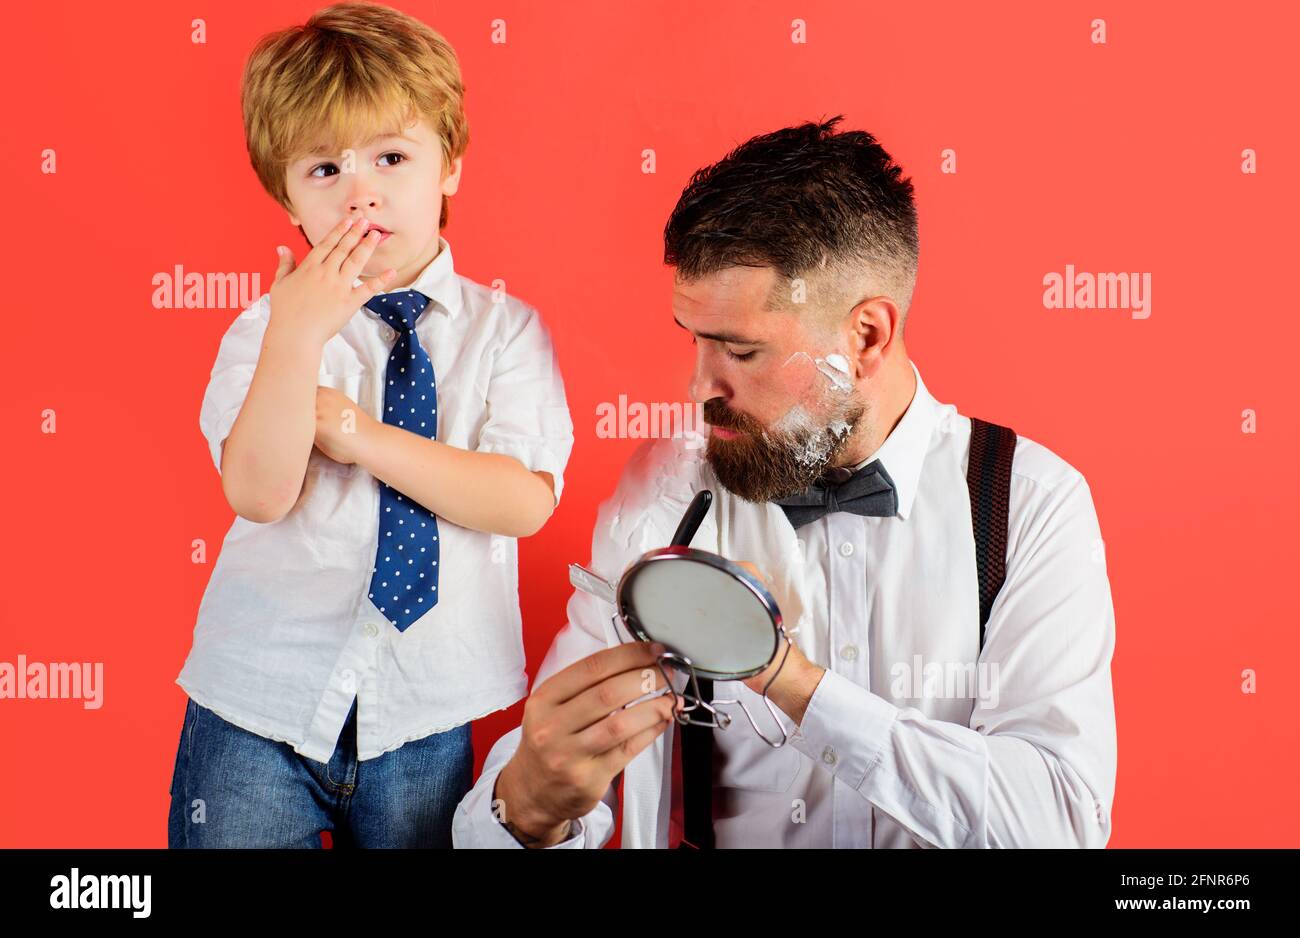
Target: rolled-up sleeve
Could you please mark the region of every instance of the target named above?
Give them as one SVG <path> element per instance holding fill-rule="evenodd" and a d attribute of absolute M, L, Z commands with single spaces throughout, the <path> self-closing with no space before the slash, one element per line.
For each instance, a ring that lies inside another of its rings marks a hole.
<path fill-rule="evenodd" d="M 526 307 L 516 330 L 509 338 L 495 361 L 487 390 L 487 417 L 479 435 L 476 451 L 502 454 L 515 458 L 532 472 L 549 472 L 554 477 L 554 495 L 557 506 L 563 487 L 563 474 L 573 446 L 573 427 L 558 363 L 549 334 L 536 309 Z"/>
<path fill-rule="evenodd" d="M 234 319 L 222 339 L 200 409 L 200 428 L 209 446 L 210 454 L 219 473 L 221 469 L 222 445 L 229 434 L 245 400 L 258 360 L 264 335 L 269 322 L 269 295 L 265 295 Z"/>
<path fill-rule="evenodd" d="M 792 744 L 910 831 L 921 845 L 944 847 L 1103 847 L 1108 842 L 1116 769 L 1116 732 L 1110 666 L 1115 638 L 1115 618 L 1095 509 L 1087 483 L 1078 476 L 1054 489 L 1030 518 L 1014 556 L 1008 559 L 1007 578 L 991 610 L 979 663 L 993 686 L 984 689 L 967 726 L 930 718 L 913 707 L 900 707 L 832 670 L 824 674 L 810 701 Z"/>

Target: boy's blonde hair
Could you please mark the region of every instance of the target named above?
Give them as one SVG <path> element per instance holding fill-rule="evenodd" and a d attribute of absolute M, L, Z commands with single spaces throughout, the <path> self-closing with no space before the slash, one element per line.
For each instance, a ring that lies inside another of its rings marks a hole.
<path fill-rule="evenodd" d="M 353 144 L 427 118 L 441 140 L 445 174 L 466 149 L 469 137 L 463 106 L 464 88 L 455 51 L 440 34 L 413 17 L 388 7 L 371 3 L 343 2 L 316 11 L 305 25 L 262 36 L 250 55 L 243 73 L 241 102 L 249 159 L 266 192 L 289 210 L 285 177 L 288 165 L 308 154 L 320 143 L 336 154 Z M 438 229 L 445 227 L 449 217 L 449 199 L 443 195 Z"/>

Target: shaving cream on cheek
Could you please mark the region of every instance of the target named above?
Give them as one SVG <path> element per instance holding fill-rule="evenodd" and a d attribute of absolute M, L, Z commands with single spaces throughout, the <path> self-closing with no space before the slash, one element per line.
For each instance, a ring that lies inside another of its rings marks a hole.
<path fill-rule="evenodd" d="M 806 466 L 818 465 L 824 460 L 832 442 L 826 434 L 819 431 L 819 426 L 809 413 L 799 404 L 795 404 L 777 421 L 773 424 L 771 430 L 785 440 L 804 438 L 800 449 L 794 453 L 795 460 L 800 464 Z"/>
<path fill-rule="evenodd" d="M 817 358 L 815 363 L 820 373 L 838 390 L 844 392 L 851 391 L 853 387 L 847 357 L 837 353 L 832 353 L 823 358 Z"/>

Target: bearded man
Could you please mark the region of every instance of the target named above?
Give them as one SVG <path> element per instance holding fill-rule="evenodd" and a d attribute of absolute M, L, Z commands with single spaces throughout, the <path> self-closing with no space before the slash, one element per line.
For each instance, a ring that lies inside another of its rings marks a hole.
<path fill-rule="evenodd" d="M 794 635 L 787 659 L 746 680 L 714 682 L 713 698 L 740 700 L 763 718 L 763 689 L 784 718 L 790 744 L 772 749 L 743 719 L 724 730 L 679 726 L 671 716 L 675 695 L 645 697 L 647 674 L 660 686 L 654 645 L 620 637 L 608 602 L 576 590 L 526 703 L 522 725 L 496 741 L 479 780 L 456 809 L 455 846 L 601 848 L 612 834 L 621 772 L 624 847 L 1104 847 L 1110 835 L 1117 745 L 1110 669 L 1115 622 L 1097 515 L 1085 478 L 1050 449 L 932 398 L 904 344 L 904 327 L 916 279 L 919 239 L 911 183 L 869 132 L 836 130 L 836 118 L 759 135 L 692 177 L 665 228 L 665 260 L 675 268 L 672 314 L 696 345 L 690 396 L 702 405 L 710 436 L 703 451 L 684 437 L 649 441 L 636 451 L 596 521 L 590 568 L 612 583 L 644 552 L 667 545 L 696 492 L 708 488 L 716 499 L 690 545 L 747 564 L 762 576 Z M 976 688 L 935 678 L 976 674 Z"/>

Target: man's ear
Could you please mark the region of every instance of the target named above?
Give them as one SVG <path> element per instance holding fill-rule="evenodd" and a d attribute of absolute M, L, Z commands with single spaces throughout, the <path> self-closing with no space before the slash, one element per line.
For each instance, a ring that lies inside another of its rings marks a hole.
<path fill-rule="evenodd" d="M 462 168 L 462 158 L 458 157 L 452 163 L 449 171 L 445 173 L 441 185 L 441 192 L 445 195 L 450 196 L 455 195 L 458 190 Z"/>
<path fill-rule="evenodd" d="M 850 313 L 850 363 L 856 372 L 855 377 L 873 377 L 882 365 L 885 348 L 898 337 L 897 327 L 900 317 L 897 306 L 889 296 L 883 295 L 866 299 L 857 304 Z"/>

